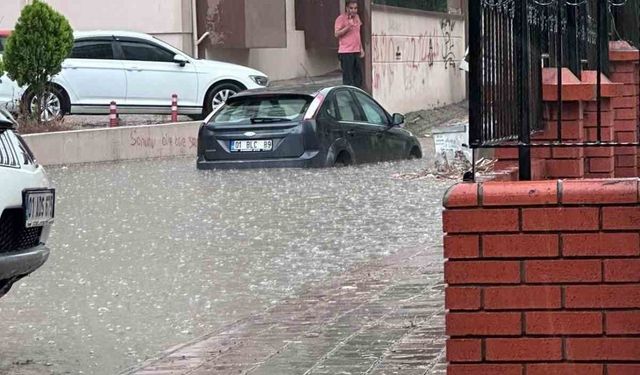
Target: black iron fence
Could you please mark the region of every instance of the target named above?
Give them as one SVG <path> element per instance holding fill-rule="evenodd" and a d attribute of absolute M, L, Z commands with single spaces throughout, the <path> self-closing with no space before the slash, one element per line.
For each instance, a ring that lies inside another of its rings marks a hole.
<path fill-rule="evenodd" d="M 475 151 L 480 148 L 517 147 L 519 151 L 520 180 L 531 179 L 531 162 L 530 151 L 532 147 L 597 146 L 632 145 L 637 143 L 623 143 L 603 142 L 600 129 L 601 117 L 601 73 L 609 73 L 608 41 L 621 38 L 616 21 L 624 19 L 636 19 L 638 0 L 469 0 L 470 119 L 470 146 Z M 579 79 L 584 70 L 595 70 L 597 79 L 597 140 L 593 142 L 571 143 L 563 142 L 562 130 L 562 77 L 561 70 L 568 67 Z M 536 143 L 531 141 L 531 133 L 543 129 L 542 67 L 555 67 L 557 71 L 557 138 L 554 142 Z M 628 33 L 632 26 L 624 23 Z M 640 28 L 636 22 L 633 27 Z"/>
<path fill-rule="evenodd" d="M 612 20 L 614 36 L 618 39 L 626 40 L 636 47 L 640 46 L 640 19 L 640 0 L 619 0 L 614 3 L 611 9 L 613 16 Z"/>

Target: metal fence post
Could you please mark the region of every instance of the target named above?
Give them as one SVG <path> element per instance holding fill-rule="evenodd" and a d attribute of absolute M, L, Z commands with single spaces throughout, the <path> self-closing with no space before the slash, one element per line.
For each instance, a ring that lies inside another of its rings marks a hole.
<path fill-rule="evenodd" d="M 581 77 L 581 65 L 579 55 L 578 29 L 577 20 L 577 6 L 570 5 L 566 5 L 567 25 L 566 36 L 567 44 L 565 52 L 565 60 L 568 66 L 577 77 Z"/>
<path fill-rule="evenodd" d="M 529 91 L 530 69 L 530 48 L 528 16 L 528 1 L 518 1 L 516 7 L 516 36 L 517 40 L 516 44 L 517 52 L 520 61 L 519 68 L 519 74 L 520 78 L 518 81 L 519 91 L 518 115 L 523 124 L 520 128 L 518 153 L 519 157 L 519 180 L 531 180 L 531 167 L 530 134 Z"/>
<path fill-rule="evenodd" d="M 484 74 L 482 60 L 482 6 L 481 1 L 472 0 L 468 2 L 469 20 L 470 21 L 469 28 L 469 108 L 470 122 L 469 145 L 473 148 L 482 144 L 482 98 L 483 88 L 482 83 Z"/>

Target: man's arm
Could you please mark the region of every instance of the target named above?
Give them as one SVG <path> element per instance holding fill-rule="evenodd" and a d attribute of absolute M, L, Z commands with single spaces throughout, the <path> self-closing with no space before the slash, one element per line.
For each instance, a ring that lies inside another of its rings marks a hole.
<path fill-rule="evenodd" d="M 338 19 L 335 24 L 335 38 L 339 38 L 343 36 L 351 29 L 352 25 L 348 22 L 346 24 L 342 24 Z"/>

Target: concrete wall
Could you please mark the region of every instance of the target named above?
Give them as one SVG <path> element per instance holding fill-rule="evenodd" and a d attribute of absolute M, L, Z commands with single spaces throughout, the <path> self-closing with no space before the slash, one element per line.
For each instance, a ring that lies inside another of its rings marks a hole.
<path fill-rule="evenodd" d="M 286 30 L 287 48 L 233 49 L 226 49 L 209 47 L 205 46 L 203 53 L 205 58 L 232 62 L 253 67 L 269 75 L 272 80 L 290 79 L 309 75 L 314 76 L 321 75 L 338 69 L 337 51 L 322 49 L 306 49 L 304 31 L 296 30 L 295 21 L 294 0 L 286 0 Z"/>
<path fill-rule="evenodd" d="M 282 48 L 287 46 L 286 33 L 286 1 L 280 0 L 246 0 L 245 13 L 246 26 L 247 30 L 246 37 L 246 43 L 249 48 L 258 47 L 273 47 Z"/>
<path fill-rule="evenodd" d="M 197 135 L 200 122 L 188 122 L 175 124 L 125 127 L 25 135 L 25 140 L 36 156 L 39 163 L 43 165 L 57 165 L 137 159 L 177 156 L 194 156 L 194 165 L 197 148 Z"/>
<path fill-rule="evenodd" d="M 372 87 L 374 97 L 390 111 L 404 113 L 417 110 L 431 108 L 458 102 L 465 99 L 465 73 L 458 68 L 466 50 L 464 16 L 419 11 L 374 5 L 372 13 Z"/>
<path fill-rule="evenodd" d="M 122 30 L 137 31 L 152 34 L 181 49 L 188 53 L 192 52 L 191 0 L 112 0 L 106 1 L 84 0 L 80 1 L 58 0 L 47 0 L 45 1 L 67 17 L 73 28 L 79 31 L 84 31 L 101 29 L 108 30 Z M 18 19 L 21 9 L 29 0 L 0 0 L 0 29 L 12 29 Z"/>

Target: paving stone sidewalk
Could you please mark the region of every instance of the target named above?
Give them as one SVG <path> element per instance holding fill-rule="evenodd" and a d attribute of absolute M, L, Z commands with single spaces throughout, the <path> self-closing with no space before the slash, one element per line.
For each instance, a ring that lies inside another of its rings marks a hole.
<path fill-rule="evenodd" d="M 226 327 L 222 330 L 167 351 L 158 359 L 149 362 L 142 367 L 128 371 L 128 375 L 205 374 L 266 374 L 278 375 L 295 374 L 367 374 L 442 375 L 446 373 L 445 357 L 443 261 L 441 248 L 406 250 L 378 261 L 362 265 L 322 285 L 310 286 L 296 298 L 291 298 L 259 315 L 249 317 Z"/>

